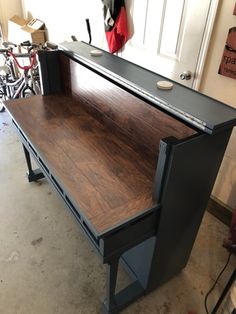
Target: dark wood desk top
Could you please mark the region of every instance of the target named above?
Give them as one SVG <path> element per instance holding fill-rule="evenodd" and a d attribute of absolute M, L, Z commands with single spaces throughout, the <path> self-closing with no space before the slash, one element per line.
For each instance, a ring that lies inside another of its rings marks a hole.
<path fill-rule="evenodd" d="M 12 101 L 7 104 L 7 108 L 46 164 L 79 208 L 81 213 L 89 222 L 98 235 L 128 219 L 144 212 L 154 206 L 152 198 L 152 188 L 156 167 L 155 163 L 150 163 L 130 145 L 100 122 L 86 112 L 80 105 L 78 101 L 73 101 L 71 97 L 61 94 L 50 96 L 40 96 Z"/>

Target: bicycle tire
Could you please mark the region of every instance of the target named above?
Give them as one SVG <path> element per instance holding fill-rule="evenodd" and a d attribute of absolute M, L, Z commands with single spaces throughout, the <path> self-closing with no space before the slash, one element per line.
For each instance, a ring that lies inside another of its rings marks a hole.
<path fill-rule="evenodd" d="M 22 97 L 25 98 L 30 97 L 36 95 L 35 91 L 29 86 L 28 86 L 24 88 L 22 92 Z"/>
<path fill-rule="evenodd" d="M 5 111 L 5 107 L 3 103 L 3 100 L 5 100 L 5 96 L 2 90 L 0 90 L 0 113 L 1 113 Z"/>
<path fill-rule="evenodd" d="M 42 94 L 41 90 L 40 81 L 35 81 L 34 85 L 35 84 L 34 88 L 36 89 L 34 90 L 36 95 L 41 95 Z"/>

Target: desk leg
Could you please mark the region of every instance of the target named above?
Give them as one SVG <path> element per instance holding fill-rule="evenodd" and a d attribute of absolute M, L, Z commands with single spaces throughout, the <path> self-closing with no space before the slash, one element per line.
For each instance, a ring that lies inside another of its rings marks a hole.
<path fill-rule="evenodd" d="M 23 143 L 23 147 L 26 160 L 28 169 L 27 173 L 28 179 L 29 182 L 36 181 L 40 179 L 44 178 L 44 174 L 42 173 L 40 169 L 37 169 L 33 170 L 32 167 L 30 155 L 27 149 Z"/>
<path fill-rule="evenodd" d="M 115 293 L 117 278 L 118 268 L 119 262 L 119 258 L 117 258 L 109 263 L 107 266 L 107 288 L 106 286 L 107 292 L 107 296 L 104 302 L 103 307 L 103 313 L 118 313 L 117 308 L 115 297 Z"/>
<path fill-rule="evenodd" d="M 103 303 L 103 314 L 116 314 L 133 302 L 137 299 L 144 295 L 145 292 L 143 287 L 137 278 L 133 278 L 133 282 L 132 282 L 126 287 L 117 293 L 116 292 L 116 286 L 118 269 L 119 261 L 119 257 L 108 263 L 107 268 L 107 296 Z"/>

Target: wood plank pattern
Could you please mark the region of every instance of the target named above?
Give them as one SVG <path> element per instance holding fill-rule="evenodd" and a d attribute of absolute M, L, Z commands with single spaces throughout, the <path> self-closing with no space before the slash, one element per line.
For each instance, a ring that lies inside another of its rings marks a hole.
<path fill-rule="evenodd" d="M 7 104 L 7 108 L 35 147 L 39 154 L 75 201 L 80 207 L 83 214 L 90 222 L 99 234 L 110 228 L 154 205 L 152 198 L 152 187 L 156 166 L 150 165 L 149 161 L 141 157 L 136 151 L 107 129 L 108 128 L 86 112 L 79 103 L 64 95 L 55 95 L 53 96 L 39 96 L 22 100 L 17 100 Z"/>
<path fill-rule="evenodd" d="M 61 55 L 61 74 L 63 81 L 64 92 L 60 94 L 33 97 L 28 99 L 16 100 L 7 104 L 8 109 L 37 150 L 39 154 L 71 197 L 79 206 L 83 215 L 91 224 L 99 235 L 109 229 L 155 205 L 152 196 L 153 185 L 158 157 L 159 143 L 163 137 L 174 136 L 179 139 L 192 135 L 195 131 L 168 115 L 154 108 L 93 72 L 65 56 Z"/>
<path fill-rule="evenodd" d="M 144 151 L 149 158 L 155 157 L 158 150 L 160 139 L 171 136 L 173 136 L 179 139 L 187 137 L 196 133 L 193 129 L 165 113 L 153 107 L 93 72 L 65 56 L 61 54 L 60 58 L 61 72 L 64 88 L 64 92 L 72 96 L 76 99 L 78 96 L 81 103 L 86 110 L 104 123 L 109 124 L 114 132 L 123 132 L 129 140 L 136 144 L 140 151 Z"/>

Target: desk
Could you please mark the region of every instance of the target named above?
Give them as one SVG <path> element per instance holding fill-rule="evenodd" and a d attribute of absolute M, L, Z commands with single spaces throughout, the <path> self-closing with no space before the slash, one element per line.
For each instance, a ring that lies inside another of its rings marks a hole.
<path fill-rule="evenodd" d="M 187 262 L 233 127 L 236 123 L 236 110 L 195 92 L 176 84 L 173 90 L 164 94 L 153 87 L 160 76 L 104 52 L 102 57 L 92 59 L 89 53 L 91 46 L 82 43 L 64 44 L 58 52 L 42 52 L 39 56 L 44 95 L 7 102 L 6 106 L 22 142 L 28 167 L 28 178 L 30 182 L 46 177 L 54 187 L 69 209 L 107 267 L 107 292 L 103 307 L 104 313 L 116 313 L 141 296 L 151 291 L 180 272 Z M 121 261 L 133 279 L 131 284 L 118 293 L 115 292 L 118 264 Z M 32 169 L 31 156 L 36 160 L 40 169 Z M 199 101 L 198 110 L 194 107 Z M 175 101 L 175 92 L 179 96 Z"/>

